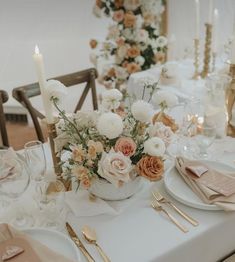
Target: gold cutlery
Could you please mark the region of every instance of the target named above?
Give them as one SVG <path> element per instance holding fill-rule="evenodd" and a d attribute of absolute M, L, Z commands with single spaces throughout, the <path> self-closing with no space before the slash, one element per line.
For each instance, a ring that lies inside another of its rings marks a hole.
<path fill-rule="evenodd" d="M 167 210 L 163 208 L 159 202 L 155 200 L 155 202 L 154 200 L 151 204 L 154 209 L 155 210 L 159 212 L 160 211 L 161 213 L 161 211 L 165 213 L 172 222 L 180 229 L 185 233 L 189 232 L 188 231 L 188 229 L 184 226 L 179 223 L 175 217 L 170 214 Z"/>
<path fill-rule="evenodd" d="M 152 192 L 152 194 L 157 201 L 161 203 L 165 203 L 169 205 L 179 214 L 184 218 L 190 223 L 194 226 L 198 226 L 199 224 L 196 220 L 191 217 L 181 210 L 170 201 L 168 200 L 164 197 L 158 192 Z"/>
<path fill-rule="evenodd" d="M 91 262 L 95 262 L 95 261 L 91 255 L 89 253 L 77 235 L 73 229 L 67 221 L 66 224 L 66 228 L 68 232 L 70 237 L 77 246 L 81 251 L 85 257 L 86 257 L 87 261 Z"/>
<path fill-rule="evenodd" d="M 91 228 L 88 226 L 84 226 L 82 230 L 83 235 L 86 240 L 89 242 L 87 243 L 93 244 L 95 245 L 98 251 L 103 259 L 104 262 L 111 262 L 111 261 L 108 257 L 104 252 L 100 246 L 98 245 L 97 240 L 97 236 L 95 230 Z"/>

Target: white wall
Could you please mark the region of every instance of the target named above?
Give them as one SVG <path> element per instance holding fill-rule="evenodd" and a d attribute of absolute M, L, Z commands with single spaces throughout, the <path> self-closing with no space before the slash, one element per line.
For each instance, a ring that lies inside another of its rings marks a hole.
<path fill-rule="evenodd" d="M 38 44 L 41 52 L 44 56 L 46 75 L 50 77 L 63 74 L 90 67 L 89 56 L 90 51 L 89 40 L 94 37 L 104 38 L 107 32 L 108 19 L 102 18 L 96 18 L 92 13 L 92 8 L 95 0 L 0 0 L 0 87 L 10 92 L 13 87 L 37 81 L 32 56 L 35 44 Z M 194 19 L 194 0 L 169 0 L 169 36 L 174 34 L 176 38 L 174 58 L 182 57 L 185 48 L 187 47 L 192 49 L 195 24 Z M 216 6 L 219 10 L 220 14 L 220 25 L 219 29 L 220 41 L 223 42 L 231 35 L 235 6 L 235 0 L 215 0 Z M 204 23 L 206 19 L 208 11 L 208 0 L 201 0 L 201 37 L 204 38 Z M 9 104 L 17 103 L 12 99 Z"/>
<path fill-rule="evenodd" d="M 175 41 L 173 54 L 171 54 L 171 58 L 176 59 L 182 58 L 188 51 L 184 49 L 190 49 L 191 53 L 193 52 L 193 39 L 195 36 L 195 0 L 169 0 L 169 25 L 169 32 L 168 36 L 170 37 L 174 34 Z M 223 50 L 223 45 L 232 35 L 234 23 L 235 9 L 235 0 L 214 0 L 214 7 L 218 9 L 219 13 L 218 28 L 218 41 L 219 45 L 218 47 L 220 54 Z M 205 24 L 208 20 L 209 13 L 208 8 L 209 4 L 209 0 L 200 0 L 200 26 L 201 48 L 203 52 L 204 47 L 205 29 Z"/>

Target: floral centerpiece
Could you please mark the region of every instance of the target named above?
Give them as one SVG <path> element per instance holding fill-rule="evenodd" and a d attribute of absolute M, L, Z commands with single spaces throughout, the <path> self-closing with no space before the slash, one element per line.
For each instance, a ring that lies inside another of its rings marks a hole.
<path fill-rule="evenodd" d="M 65 157 L 61 162 L 63 169 L 63 175 L 69 179 L 75 179 L 78 185 L 86 189 L 92 189 L 92 185 L 98 181 L 104 181 L 115 188 L 120 189 L 140 177 L 143 177 L 151 181 L 156 181 L 162 178 L 164 170 L 164 156 L 166 148 L 170 143 L 173 135 L 171 127 L 165 125 L 160 121 L 161 117 L 156 117 L 153 105 L 143 100 L 134 101 L 130 107 L 123 110 L 120 106 L 122 99 L 122 93 L 116 89 L 106 90 L 102 96 L 101 111 L 81 112 L 81 111 L 69 116 L 59 107 L 59 89 L 51 90 L 51 99 L 59 112 L 59 116 L 60 120 L 57 127 L 58 135 L 55 141 L 56 150 L 60 155 L 66 152 Z M 174 100 L 171 94 L 160 94 L 156 97 L 156 92 L 151 92 L 153 102 L 161 106 L 162 110 L 158 114 L 163 113 L 164 108 Z M 155 117 L 154 124 L 151 120 Z M 151 85 L 152 89 L 157 86 Z M 63 90 L 60 94 L 64 95 Z"/>
<path fill-rule="evenodd" d="M 99 81 L 108 88 L 118 87 L 127 80 L 132 73 L 148 69 L 157 63 L 161 63 L 165 61 L 165 57 L 167 46 L 167 40 L 165 36 L 160 35 L 160 29 L 161 15 L 164 10 L 164 0 L 97 0 L 94 7 L 94 12 L 99 18 L 103 12 L 107 16 L 112 18 L 113 23 L 108 29 L 108 34 L 105 42 L 99 42 L 95 39 L 91 39 L 90 44 L 91 48 L 95 51 L 90 56 L 92 62 L 97 68 L 99 72 Z M 100 69 L 100 64 L 102 65 Z"/>

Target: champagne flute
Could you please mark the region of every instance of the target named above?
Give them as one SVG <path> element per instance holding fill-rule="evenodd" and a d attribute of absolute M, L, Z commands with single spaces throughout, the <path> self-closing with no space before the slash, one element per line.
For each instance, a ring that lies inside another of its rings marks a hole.
<path fill-rule="evenodd" d="M 43 145 L 40 141 L 30 141 L 24 145 L 24 149 L 26 158 L 31 172 L 32 179 L 37 182 L 38 182 L 42 181 L 45 175 L 46 169 L 46 159 L 44 150 Z"/>

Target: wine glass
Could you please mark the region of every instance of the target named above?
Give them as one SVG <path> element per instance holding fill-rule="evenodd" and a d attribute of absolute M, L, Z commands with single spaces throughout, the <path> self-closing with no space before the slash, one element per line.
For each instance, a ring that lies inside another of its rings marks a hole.
<path fill-rule="evenodd" d="M 212 124 L 208 125 L 210 124 L 202 123 L 204 124 L 198 125 L 196 134 L 195 139 L 200 151 L 199 152 L 199 153 L 195 156 L 203 159 L 207 159 L 209 156 L 208 152 L 208 148 L 211 146 L 214 141 L 216 137 L 216 126 Z"/>
<path fill-rule="evenodd" d="M 46 161 L 45 152 L 43 146 L 43 144 L 39 141 L 30 141 L 24 145 L 24 149 L 26 158 L 30 169 L 32 178 L 34 181 L 38 182 L 42 181 L 45 175 L 46 169 Z"/>
<path fill-rule="evenodd" d="M 26 162 L 23 156 L 17 155 L 13 158 L 8 158 L 0 157 L 0 175 L 1 173 L 0 180 L 0 195 L 8 198 L 9 199 L 14 200 L 14 205 L 18 201 L 21 196 L 27 189 L 30 181 L 30 177 L 28 167 Z M 29 226 L 33 224 L 33 220 L 31 216 L 26 214 L 21 208 L 21 211 L 17 210 L 15 216 L 11 218 L 9 222 L 18 227 L 22 227 Z"/>

